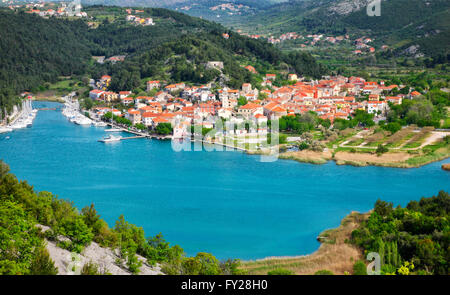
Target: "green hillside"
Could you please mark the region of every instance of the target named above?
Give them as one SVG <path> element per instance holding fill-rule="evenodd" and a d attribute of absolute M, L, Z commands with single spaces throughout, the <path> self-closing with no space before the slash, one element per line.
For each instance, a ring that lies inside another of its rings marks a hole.
<path fill-rule="evenodd" d="M 273 6 L 269 9 L 246 20 L 242 19 L 229 25 L 235 27 L 243 28 L 247 32 L 270 34 L 293 32 L 312 34 L 316 33 L 334 35 L 349 34 L 355 36 L 370 36 L 396 49 L 400 49 L 397 53 L 413 45 L 420 45 L 419 51 L 424 54 L 430 56 L 447 55 L 450 50 L 449 36 L 450 32 L 450 2 L 445 0 L 428 1 L 424 0 L 400 0 L 382 1 L 381 8 L 381 17 L 369 17 L 366 12 L 366 6 L 356 10 L 343 11 L 338 9 L 340 4 L 353 2 L 346 0 L 333 1 L 329 0 L 316 1 L 308 0 L 291 0 L 291 2 Z M 364 0 L 356 1 L 365 4 Z"/>
<path fill-rule="evenodd" d="M 87 23 L 81 20 L 46 19 L 25 13 L 15 13 L 5 9 L 0 12 L 0 110 L 11 109 L 12 93 L 35 90 L 47 82 L 55 82 L 61 76 L 75 76 L 79 78 L 90 76 L 97 78 L 103 74 L 113 74 L 115 90 L 132 89 L 142 83 L 143 79 L 159 77 L 176 82 L 206 83 L 214 80 L 220 75 L 228 85 L 237 87 L 252 79 L 249 72 L 243 69 L 243 65 L 251 64 L 259 67 L 264 71 L 290 68 L 304 75 L 317 77 L 326 72 L 308 53 L 298 53 L 291 55 L 285 54 L 266 42 L 247 38 L 231 32 L 221 25 L 166 9 L 147 8 L 141 17 L 152 17 L 156 25 L 146 27 L 129 24 L 125 19 L 126 13 L 124 8 L 114 7 L 93 6 L 85 10 L 94 18 L 89 21 L 98 24 L 91 28 Z M 104 56 L 109 57 L 115 55 L 126 55 L 125 63 L 110 64 L 98 64 L 93 61 L 92 56 Z M 223 73 L 205 69 L 204 63 L 209 61 L 224 61 Z M 223 38 L 222 33 L 230 33 L 230 39 Z"/>

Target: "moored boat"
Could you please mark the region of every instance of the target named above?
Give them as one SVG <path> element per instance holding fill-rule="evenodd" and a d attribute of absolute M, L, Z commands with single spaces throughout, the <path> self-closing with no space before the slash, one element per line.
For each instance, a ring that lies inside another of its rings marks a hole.
<path fill-rule="evenodd" d="M 112 135 L 108 136 L 103 138 L 104 139 L 99 140 L 99 142 L 108 143 L 112 142 L 116 142 L 121 141 L 122 137 L 123 136 L 117 136 Z"/>

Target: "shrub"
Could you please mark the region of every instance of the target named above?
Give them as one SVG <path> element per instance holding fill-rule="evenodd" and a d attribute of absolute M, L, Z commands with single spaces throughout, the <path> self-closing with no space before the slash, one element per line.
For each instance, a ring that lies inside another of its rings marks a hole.
<path fill-rule="evenodd" d="M 30 274 L 33 275 L 54 275 L 58 274 L 58 270 L 55 266 L 46 248 L 44 247 L 39 247 L 35 252 L 35 256 L 31 263 L 30 270 Z"/>
<path fill-rule="evenodd" d="M 389 151 L 389 149 L 383 145 L 381 144 L 379 144 L 376 151 L 377 155 L 379 155 L 380 157 L 380 155 L 385 153 Z"/>
<path fill-rule="evenodd" d="M 362 261 L 360 260 L 356 262 L 355 263 L 353 266 L 353 275 L 367 275 L 367 269 L 365 263 Z"/>
<path fill-rule="evenodd" d="M 90 261 L 91 262 L 85 263 L 83 267 L 80 274 L 83 275 L 100 275 L 100 273 L 98 269 L 98 265 Z"/>

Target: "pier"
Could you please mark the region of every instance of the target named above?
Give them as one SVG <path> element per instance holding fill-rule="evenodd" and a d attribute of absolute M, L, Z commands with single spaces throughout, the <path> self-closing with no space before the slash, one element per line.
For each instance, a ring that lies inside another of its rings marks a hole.
<path fill-rule="evenodd" d="M 43 111 L 54 111 L 59 109 L 61 108 L 39 108 L 36 110 Z"/>
<path fill-rule="evenodd" d="M 141 136 L 135 136 L 123 138 L 119 139 L 122 141 L 124 140 L 137 139 L 142 138 L 146 138 L 148 137 L 143 135 Z"/>

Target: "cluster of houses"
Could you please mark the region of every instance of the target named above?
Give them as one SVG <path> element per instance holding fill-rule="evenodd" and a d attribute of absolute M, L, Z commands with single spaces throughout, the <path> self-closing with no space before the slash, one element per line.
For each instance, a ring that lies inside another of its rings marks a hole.
<path fill-rule="evenodd" d="M 226 11 L 228 10 L 234 12 L 239 12 L 243 9 L 249 9 L 250 7 L 242 4 L 224 3 L 208 8 L 212 11 L 217 11 L 221 10 L 222 11 Z"/>
<path fill-rule="evenodd" d="M 9 9 L 13 10 L 17 10 L 25 8 L 25 13 L 36 14 L 42 17 L 67 17 L 69 16 L 83 18 L 87 18 L 88 16 L 86 12 L 82 12 L 82 5 L 78 3 L 79 4 L 73 4 L 62 2 L 57 4 L 51 3 L 39 2 L 41 3 L 31 3 L 23 5 L 10 5 Z"/>
<path fill-rule="evenodd" d="M 152 26 L 155 25 L 154 21 L 153 19 L 149 17 L 145 18 L 146 17 L 141 17 L 134 15 L 133 14 L 133 9 L 129 8 L 125 9 L 125 10 L 127 14 L 126 19 L 127 21 L 136 25 L 148 26 Z M 134 11 L 135 14 L 139 14 L 144 13 L 144 10 L 140 10 L 136 9 Z"/>
<path fill-rule="evenodd" d="M 97 115 L 101 116 L 112 111 L 115 115 L 127 118 L 134 124 L 142 124 L 148 127 L 154 128 L 162 123 L 170 123 L 174 128 L 174 132 L 180 134 L 187 131 L 189 126 L 200 125 L 205 128 L 214 128 L 218 117 L 234 124 L 251 121 L 257 126 L 261 126 L 268 120 L 278 119 L 284 116 L 293 116 L 311 111 L 315 112 L 323 119 L 328 119 L 332 122 L 337 118 L 348 119 L 354 111 L 360 109 L 381 117 L 389 108 L 388 102 L 395 104 L 401 104 L 402 100 L 421 94 L 416 92 L 406 95 L 388 96 L 392 90 L 404 87 L 396 85 L 385 86 L 383 82 L 369 82 L 360 77 L 351 77 L 335 76 L 309 82 L 299 81 L 297 75 L 291 74 L 288 78 L 296 83 L 281 87 L 274 86 L 269 89 L 258 90 L 248 83 L 243 84 L 241 89 L 224 88 L 214 91 L 211 84 L 196 86 L 190 86 L 183 83 L 165 85 L 163 81 L 147 81 L 147 91 L 155 90 L 159 91 L 153 96 L 134 96 L 131 91 L 122 91 L 118 93 L 99 89 L 90 91 L 90 97 L 95 100 L 105 102 L 120 102 L 130 108 L 124 112 L 106 107 L 100 107 L 96 109 Z M 275 74 L 267 74 L 264 80 L 266 84 L 277 79 Z M 260 127 L 252 131 L 261 134 L 267 134 L 267 128 Z M 105 85 L 110 77 L 105 75 L 100 82 Z M 368 100 L 357 101 L 356 97 L 368 96 Z M 235 135 L 245 134 L 246 130 L 236 131 Z M 245 97 L 245 105 L 239 104 L 241 97 Z"/>
<path fill-rule="evenodd" d="M 126 20 L 137 25 L 147 26 L 151 26 L 155 25 L 155 24 L 152 18 L 143 18 L 133 15 L 130 14 L 126 16 Z"/>
<path fill-rule="evenodd" d="M 376 49 L 369 44 L 373 42 L 373 39 L 364 37 L 356 39 L 354 43 L 356 48 L 354 52 L 352 52 L 356 55 L 360 54 L 359 55 L 367 53 L 375 53 Z M 385 48 L 385 46 L 382 47 Z"/>

